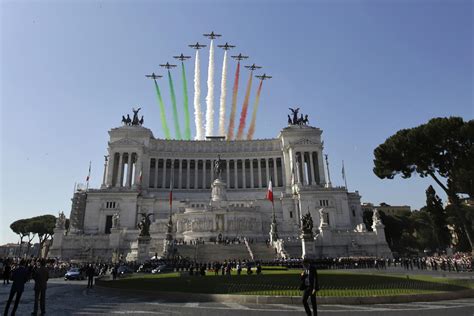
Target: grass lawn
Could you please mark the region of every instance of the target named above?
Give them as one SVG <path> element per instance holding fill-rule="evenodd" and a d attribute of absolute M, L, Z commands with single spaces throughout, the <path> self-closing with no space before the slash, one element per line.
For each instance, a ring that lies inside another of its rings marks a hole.
<path fill-rule="evenodd" d="M 213 294 L 225 294 L 298 296 L 302 294 L 298 289 L 300 283 L 299 275 L 302 270 L 275 270 L 273 271 L 264 271 L 262 275 L 249 275 L 243 274 L 239 276 L 234 273 L 230 276 L 215 275 L 211 273 L 205 276 L 180 276 L 178 272 L 157 275 L 147 274 L 139 274 L 113 281 L 105 282 L 107 287 L 153 291 L 164 291 Z M 320 289 L 317 296 L 389 296 L 405 294 L 420 294 L 462 290 L 474 288 L 473 282 L 466 280 L 458 280 L 425 276 L 410 276 L 371 274 L 360 274 L 352 272 L 323 270 L 318 272 Z"/>

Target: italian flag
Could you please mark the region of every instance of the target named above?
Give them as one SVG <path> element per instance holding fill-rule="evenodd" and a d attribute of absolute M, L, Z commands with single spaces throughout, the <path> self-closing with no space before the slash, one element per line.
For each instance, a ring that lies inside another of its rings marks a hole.
<path fill-rule="evenodd" d="M 266 197 L 266 199 L 270 200 L 272 203 L 273 205 L 274 201 L 273 196 L 273 192 L 272 181 L 270 180 L 269 182 L 268 189 Z"/>

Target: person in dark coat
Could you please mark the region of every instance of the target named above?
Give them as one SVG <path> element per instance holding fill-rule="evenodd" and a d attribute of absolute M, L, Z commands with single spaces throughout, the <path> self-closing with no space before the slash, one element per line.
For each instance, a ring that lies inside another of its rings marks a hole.
<path fill-rule="evenodd" d="M 86 274 L 88 278 L 88 283 L 87 288 L 92 288 L 93 286 L 93 279 L 95 274 L 95 270 L 92 264 L 89 264 L 88 268 L 86 270 Z"/>
<path fill-rule="evenodd" d="M 10 281 L 11 267 L 9 262 L 8 259 L 5 263 L 4 269 L 3 272 L 3 284 L 10 284 L 9 279 Z"/>
<path fill-rule="evenodd" d="M 38 307 L 38 300 L 40 301 L 40 305 L 41 315 L 45 315 L 45 299 L 47 284 L 49 277 L 49 273 L 46 267 L 46 263 L 44 259 L 39 262 L 39 267 L 34 271 L 33 278 L 35 282 L 34 291 L 34 309 L 31 315 L 37 315 Z"/>
<path fill-rule="evenodd" d="M 13 282 L 8 300 L 5 307 L 4 314 L 5 316 L 8 315 L 9 308 L 14 296 L 16 296 L 14 306 L 11 315 L 15 315 L 16 311 L 24 289 L 24 285 L 28 279 L 28 271 L 25 267 L 25 262 L 21 259 L 19 266 L 13 272 L 11 278 Z"/>
<path fill-rule="evenodd" d="M 112 272 L 113 280 L 116 280 L 118 272 L 118 269 L 116 265 L 114 265 L 112 269 Z"/>
<path fill-rule="evenodd" d="M 314 316 L 318 315 L 317 314 L 316 293 L 319 289 L 319 285 L 316 267 L 310 263 L 309 259 L 303 259 L 303 266 L 304 270 L 301 274 L 301 284 L 299 289 L 303 291 L 302 302 L 306 312 L 308 316 L 312 316 L 311 310 L 308 303 L 308 298 L 310 298 L 313 310 Z"/>

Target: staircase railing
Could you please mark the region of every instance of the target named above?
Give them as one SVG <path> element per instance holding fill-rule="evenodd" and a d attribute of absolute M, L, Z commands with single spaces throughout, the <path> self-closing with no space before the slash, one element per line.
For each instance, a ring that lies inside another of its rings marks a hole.
<path fill-rule="evenodd" d="M 256 260 L 254 258 L 254 256 L 253 252 L 248 242 L 247 238 L 244 238 L 244 242 L 248 251 L 249 254 L 252 260 Z"/>

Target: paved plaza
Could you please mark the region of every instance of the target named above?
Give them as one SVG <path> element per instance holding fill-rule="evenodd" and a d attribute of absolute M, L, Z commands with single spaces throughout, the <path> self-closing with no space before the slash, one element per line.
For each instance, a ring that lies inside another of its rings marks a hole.
<path fill-rule="evenodd" d="M 47 303 L 47 315 L 170 315 L 243 315 L 247 316 L 256 315 L 304 315 L 303 306 L 280 304 L 260 305 L 252 304 L 190 302 L 186 303 L 166 302 L 157 297 L 151 296 L 133 296 L 113 290 L 95 287 L 91 289 L 86 289 L 86 281 L 65 281 L 61 279 L 53 279 L 48 282 Z M 474 299 L 464 299 L 460 300 L 432 302 L 423 302 L 400 304 L 360 305 L 355 306 L 337 305 L 319 305 L 319 315 L 335 315 L 339 316 L 348 315 L 400 315 L 407 316 L 414 315 L 421 316 L 425 315 L 434 316 L 443 315 L 470 316 L 474 315 Z M 33 307 L 33 289 L 34 281 L 27 284 L 16 315 L 29 315 Z M 0 285 L 0 300 L 2 313 L 11 286 Z"/>

